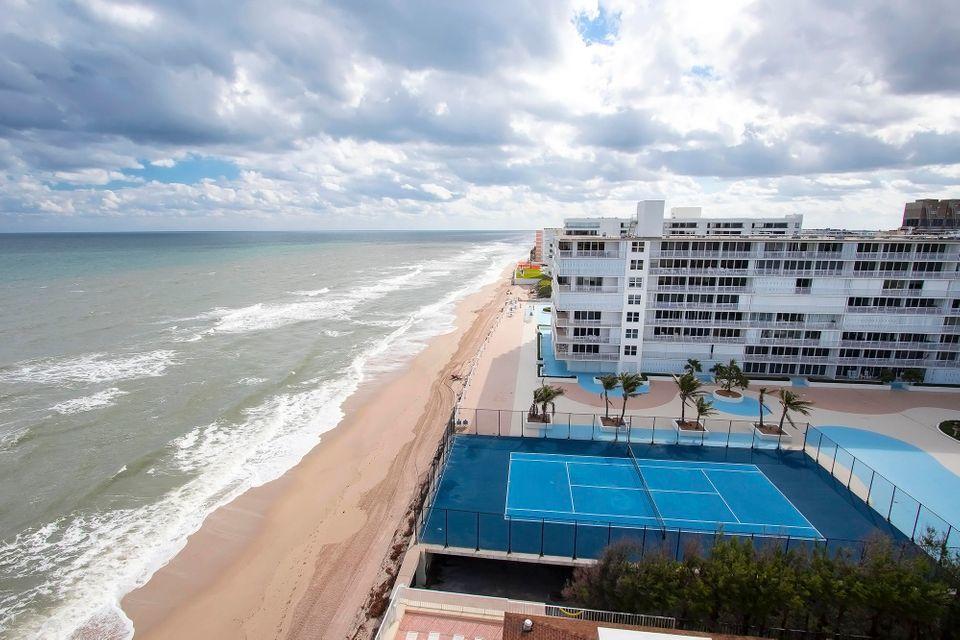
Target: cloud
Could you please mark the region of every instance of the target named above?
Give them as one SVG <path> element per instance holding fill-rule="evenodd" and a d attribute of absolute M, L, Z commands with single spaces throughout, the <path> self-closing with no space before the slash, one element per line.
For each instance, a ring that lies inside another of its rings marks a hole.
<path fill-rule="evenodd" d="M 960 25 L 946 1 L 772 2 L 681 0 L 671 3 L 494 1 L 480 3 L 327 1 L 313 5 L 286 0 L 265 4 L 207 1 L 42 0 L 8 4 L 0 30 L 0 230 L 144 228 L 503 227 L 556 224 L 564 214 L 629 214 L 636 199 L 665 196 L 671 204 L 704 205 L 709 213 L 757 214 L 797 211 L 826 226 L 896 225 L 904 201 L 920 197 L 955 197 L 960 163 Z"/>

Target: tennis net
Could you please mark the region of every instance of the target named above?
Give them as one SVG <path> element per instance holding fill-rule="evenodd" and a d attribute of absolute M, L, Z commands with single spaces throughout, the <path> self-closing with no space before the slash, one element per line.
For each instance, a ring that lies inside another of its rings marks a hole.
<path fill-rule="evenodd" d="M 647 496 L 652 508 L 654 514 L 660 526 L 663 536 L 666 536 L 666 525 L 647 483 L 640 466 L 632 450 L 631 446 L 627 443 L 626 447 L 632 463 L 639 478 L 641 486 Z"/>

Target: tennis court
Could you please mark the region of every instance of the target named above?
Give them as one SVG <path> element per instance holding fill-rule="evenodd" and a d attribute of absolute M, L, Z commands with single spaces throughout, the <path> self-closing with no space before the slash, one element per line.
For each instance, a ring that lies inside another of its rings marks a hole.
<path fill-rule="evenodd" d="M 628 457 L 612 457 L 522 452 L 510 452 L 504 515 L 513 520 L 612 524 L 621 526 L 746 534 L 789 536 L 796 538 L 824 539 L 818 531 L 755 464 L 635 458 L 628 446 Z"/>

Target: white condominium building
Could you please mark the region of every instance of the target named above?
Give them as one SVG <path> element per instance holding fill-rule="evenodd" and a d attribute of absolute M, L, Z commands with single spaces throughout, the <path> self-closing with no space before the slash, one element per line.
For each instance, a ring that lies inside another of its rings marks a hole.
<path fill-rule="evenodd" d="M 819 379 L 876 379 L 884 369 L 898 375 L 909 369 L 922 370 L 926 383 L 960 383 L 960 232 L 911 229 L 881 232 L 801 229 L 802 215 L 773 218 L 702 218 L 698 208 L 673 209 L 665 219 L 663 201 L 641 201 L 635 218 L 571 218 L 561 228 L 544 233 L 544 253 L 554 278 L 551 315 L 554 355 L 573 372 L 641 371 L 651 373 L 679 373 L 688 358 L 698 358 L 707 370 L 713 363 L 736 359 L 751 377 L 792 376 Z"/>

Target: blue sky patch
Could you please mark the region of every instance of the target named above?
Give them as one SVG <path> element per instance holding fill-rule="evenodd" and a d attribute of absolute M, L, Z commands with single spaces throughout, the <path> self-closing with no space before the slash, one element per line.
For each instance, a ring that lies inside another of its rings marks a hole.
<path fill-rule="evenodd" d="M 592 44 L 612 45 L 618 35 L 621 18 L 621 12 L 608 13 L 602 4 L 598 4 L 598 10 L 593 14 L 583 11 L 574 16 L 573 22 L 582 39 L 588 46 Z"/>
<path fill-rule="evenodd" d="M 690 68 L 690 75 L 707 80 L 716 80 L 717 76 L 714 68 L 710 65 L 696 65 Z"/>
<path fill-rule="evenodd" d="M 229 180 L 235 179 L 239 174 L 239 170 L 233 162 L 216 157 L 191 155 L 177 161 L 173 166 L 169 167 L 153 165 L 148 162 L 143 162 L 143 168 L 126 170 L 125 174 L 135 178 L 140 178 L 148 182 L 153 181 L 167 183 L 194 184 L 202 180 L 223 178 Z"/>

